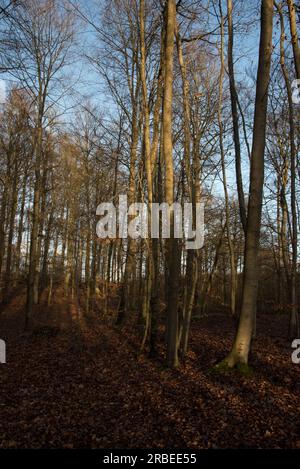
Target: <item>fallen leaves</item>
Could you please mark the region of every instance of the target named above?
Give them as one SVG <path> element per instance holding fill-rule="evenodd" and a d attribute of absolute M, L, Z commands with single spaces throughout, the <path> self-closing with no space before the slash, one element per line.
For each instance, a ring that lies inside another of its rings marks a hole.
<path fill-rule="evenodd" d="M 254 343 L 251 360 L 255 373 L 253 377 L 246 378 L 237 374 L 215 375 L 209 371 L 214 363 L 224 356 L 230 347 L 235 326 L 228 317 L 218 314 L 192 324 L 190 350 L 185 366 L 175 371 L 162 367 L 164 348 L 162 331 L 157 360 L 151 360 L 144 356 L 137 357 L 139 338 L 131 324 L 122 329 L 101 323 L 100 317 L 91 323 L 76 323 L 76 314 L 69 314 L 76 308 L 60 301 L 59 306 L 54 304 L 48 314 L 37 311 L 37 323 L 31 334 L 22 334 L 22 309 L 7 311 L 0 319 L 1 333 L 7 341 L 8 363 L 0 368 L 0 447 L 7 448 L 61 447 L 66 448 L 208 448 L 248 447 L 269 448 L 299 448 L 300 368 L 290 362 L 290 350 L 282 334 L 282 318 L 273 318 L 274 325 L 266 340 L 265 333 L 270 318 L 261 318 L 258 327 L 260 334 Z"/>

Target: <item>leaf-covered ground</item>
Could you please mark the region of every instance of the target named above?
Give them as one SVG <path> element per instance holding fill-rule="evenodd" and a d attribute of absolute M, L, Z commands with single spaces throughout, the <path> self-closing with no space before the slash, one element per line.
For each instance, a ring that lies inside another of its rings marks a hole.
<path fill-rule="evenodd" d="M 239 448 L 250 447 L 273 448 L 300 448 L 300 366 L 291 363 L 291 344 L 286 338 L 286 317 L 263 316 L 258 322 L 258 336 L 254 343 L 251 361 L 254 371 L 254 376 L 245 376 L 234 373 L 219 375 L 211 371 L 214 364 L 229 350 L 234 331 L 234 324 L 226 315 L 216 314 L 192 323 L 190 351 L 185 366 L 174 372 L 165 368 L 161 359 L 153 360 L 137 354 L 139 339 L 131 326 L 121 329 L 95 318 L 86 320 L 77 304 L 64 302 L 62 295 L 58 294 L 54 303 L 49 309 L 41 305 L 37 310 L 29 332 L 23 330 L 23 308 L 18 298 L 14 298 L 0 316 L 0 338 L 7 341 L 7 364 L 0 364 L 0 448 L 19 448 L 61 447 L 70 448 Z"/>

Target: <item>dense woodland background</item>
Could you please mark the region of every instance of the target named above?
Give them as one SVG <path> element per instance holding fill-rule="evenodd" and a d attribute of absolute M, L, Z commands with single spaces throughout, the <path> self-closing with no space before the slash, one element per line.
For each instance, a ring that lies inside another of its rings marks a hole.
<path fill-rule="evenodd" d="M 167 446 L 214 447 L 243 446 L 299 447 L 299 368 L 290 361 L 292 339 L 299 338 L 299 191 L 300 99 L 295 80 L 300 78 L 300 54 L 299 43 L 300 5 L 298 1 L 182 0 L 92 0 L 88 3 L 74 0 L 0 0 L 0 12 L 0 218 L 0 336 L 7 341 L 8 363 L 2 377 L 3 400 L 12 392 L 16 400 L 3 408 L 4 421 L 11 422 L 0 434 L 2 447 L 76 446 L 101 447 Z M 153 202 L 205 202 L 205 243 L 200 250 L 187 250 L 179 239 L 98 239 L 96 207 L 102 202 L 118 202 L 119 194 L 127 194 L 128 202 Z M 228 437 L 242 421 L 245 429 L 243 436 Z M 66 397 L 75 387 L 77 394 L 71 404 Z M 49 400 L 61 403 L 53 409 Z M 242 374 L 228 371 L 236 366 Z M 52 359 L 57 367 L 51 375 Z M 82 403 L 89 402 L 90 412 Z"/>

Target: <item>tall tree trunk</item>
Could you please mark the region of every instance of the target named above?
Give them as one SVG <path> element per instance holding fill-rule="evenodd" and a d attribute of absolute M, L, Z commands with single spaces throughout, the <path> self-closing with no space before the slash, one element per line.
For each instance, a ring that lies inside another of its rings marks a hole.
<path fill-rule="evenodd" d="M 233 127 L 233 134 L 235 150 L 235 160 L 236 176 L 237 188 L 241 221 L 244 231 L 246 230 L 246 218 L 247 218 L 243 185 L 241 165 L 241 150 L 239 130 L 238 105 L 238 100 L 235 82 L 233 51 L 234 36 L 232 10 L 233 12 L 232 0 L 227 0 L 228 30 L 228 63 L 229 81 L 230 89 L 231 107 Z"/>
<path fill-rule="evenodd" d="M 135 288 L 134 284 L 136 269 L 136 241 L 128 236 L 127 241 L 127 246 L 125 266 L 123 281 L 120 298 L 116 323 L 121 325 L 127 314 L 128 309 L 130 308 L 135 298 L 134 292 Z M 128 199 L 128 203 L 129 207 L 135 201 L 136 185 L 136 171 L 137 149 L 139 135 L 138 118 L 137 113 L 138 109 L 137 102 L 137 93 L 140 86 L 137 86 L 135 101 L 133 104 L 132 115 L 131 138 L 129 178 Z"/>
<path fill-rule="evenodd" d="M 266 125 L 266 121 L 268 98 L 268 91 L 272 50 L 273 14 L 274 5 L 272 0 L 262 0 L 261 5 L 261 29 L 255 107 L 252 150 L 250 174 L 250 190 L 246 231 L 245 250 L 245 260 L 243 281 L 242 302 L 241 311 L 237 333 L 234 342 L 233 347 L 229 355 L 225 358 L 224 362 L 230 367 L 240 364 L 247 364 L 249 355 L 256 308 L 258 280 L 258 256 L 260 236 L 263 189 L 264 177 L 264 160 Z"/>
<path fill-rule="evenodd" d="M 24 219 L 25 201 L 26 197 L 27 179 L 28 175 L 27 173 L 27 169 L 26 167 L 25 173 L 23 177 L 23 183 L 21 200 L 21 204 L 19 217 L 18 232 L 17 240 L 16 257 L 16 263 L 15 261 L 17 275 L 19 275 L 21 258 L 21 248 L 23 233 L 24 228 L 23 225 Z"/>
<path fill-rule="evenodd" d="M 0 281 L 2 277 L 2 267 L 4 255 L 5 245 L 5 226 L 6 216 L 8 193 L 8 180 L 6 177 L 3 187 L 1 202 L 0 221 Z"/>
<path fill-rule="evenodd" d="M 34 283 L 37 260 L 37 248 L 40 216 L 40 187 L 41 183 L 40 178 L 41 178 L 40 171 L 42 156 L 42 135 L 43 131 L 42 124 L 42 112 L 38 119 L 38 124 L 36 130 L 37 133 L 35 145 L 36 151 L 35 172 L 34 195 L 32 213 L 31 233 L 29 257 L 29 267 L 27 291 L 27 296 L 25 322 L 25 328 L 27 328 L 30 317 L 32 316 L 34 300 Z"/>
<path fill-rule="evenodd" d="M 143 112 L 144 125 L 143 130 L 145 164 L 147 184 L 148 202 L 148 231 L 151 230 L 151 220 L 153 196 L 152 168 L 150 138 L 150 118 L 148 100 L 148 95 L 146 77 L 146 55 L 145 32 L 145 4 L 144 0 L 140 0 L 140 13 L 139 17 L 140 23 L 140 50 L 141 54 L 140 61 L 140 70 L 142 90 Z M 144 334 L 141 346 L 141 350 L 144 347 L 150 330 L 150 321 L 151 315 L 150 304 L 153 278 L 153 263 L 152 240 L 150 235 L 146 241 L 146 267 L 145 290 L 143 297 L 142 311 L 144 322 Z"/>
<path fill-rule="evenodd" d="M 11 204 L 9 218 L 9 228 L 7 244 L 6 268 L 5 275 L 5 294 L 8 295 L 10 290 L 11 284 L 11 278 L 12 256 L 12 248 L 13 238 L 15 227 L 15 218 L 17 209 L 18 197 L 18 168 L 17 155 L 15 155 L 14 167 L 11 195 Z"/>
<path fill-rule="evenodd" d="M 44 215 L 39 217 L 38 236 L 36 250 L 36 257 L 34 279 L 34 283 L 33 287 L 34 295 L 34 299 L 33 297 L 34 304 L 38 304 L 40 296 L 40 280 L 41 258 L 42 246 L 43 234 L 45 222 L 46 200 L 47 195 L 46 194 L 47 168 L 47 160 L 48 152 L 43 159 L 43 170 L 40 187 L 40 204 L 39 213 Z"/>
<path fill-rule="evenodd" d="M 221 163 L 223 184 L 225 201 L 226 227 L 230 261 L 231 281 L 230 308 L 232 317 L 236 315 L 236 268 L 234 248 L 233 242 L 231 237 L 230 222 L 230 216 L 229 197 L 228 193 L 227 182 L 225 158 L 225 154 L 223 136 L 222 108 L 223 96 L 223 83 L 225 67 L 224 66 L 224 20 L 221 7 L 220 5 L 221 20 L 221 46 L 220 51 L 221 65 L 219 81 L 219 92 L 218 115 L 219 135 L 220 147 Z M 245 221 L 244 217 L 246 216 L 243 205 L 240 204 L 241 217 L 243 226 Z M 237 177 L 242 187 L 241 175 Z M 240 168 L 240 162 L 239 160 L 238 168 L 237 175 Z M 243 201 L 245 196 L 242 193 Z"/>
<path fill-rule="evenodd" d="M 290 145 L 291 175 L 291 204 L 292 226 L 291 230 L 292 250 L 291 288 L 291 309 L 289 329 L 289 335 L 296 338 L 299 334 L 299 326 L 297 306 L 297 291 L 296 287 L 297 275 L 297 259 L 298 251 L 297 247 L 298 241 L 298 237 L 296 197 L 296 155 L 295 134 L 294 113 L 292 95 L 292 90 L 287 70 L 285 64 L 285 51 L 284 47 L 285 37 L 284 19 L 281 6 L 275 3 L 280 16 L 281 31 L 280 48 L 280 61 L 287 92 L 289 112 Z M 290 12 L 292 7 L 289 4 Z"/>
<path fill-rule="evenodd" d="M 166 28 L 164 63 L 164 85 L 163 108 L 163 153 L 165 168 L 165 194 L 166 202 L 169 206 L 170 222 L 170 239 L 166 240 L 167 254 L 166 252 L 167 283 L 167 363 L 169 367 L 177 367 L 179 363 L 178 360 L 178 299 L 179 277 L 180 262 L 178 241 L 174 237 L 174 212 L 171 207 L 174 201 L 174 180 L 173 157 L 172 130 L 173 63 L 174 41 L 176 14 L 176 6 L 174 0 L 167 0 L 166 5 L 165 20 Z"/>
<path fill-rule="evenodd" d="M 184 121 L 184 165 L 189 193 L 189 200 L 193 205 L 192 215 L 193 217 L 193 229 L 196 229 L 196 204 L 200 202 L 200 168 L 198 152 L 194 149 L 193 154 L 193 162 L 191 167 L 190 157 L 191 150 L 190 119 L 189 86 L 186 65 L 184 60 L 180 32 L 176 22 L 176 40 L 179 64 L 181 72 L 182 82 Z M 181 344 L 181 355 L 184 360 L 187 351 L 190 325 L 193 306 L 197 282 L 198 272 L 198 251 L 189 249 L 187 253 L 185 282 L 184 293 L 182 326 L 180 329 L 179 337 Z"/>

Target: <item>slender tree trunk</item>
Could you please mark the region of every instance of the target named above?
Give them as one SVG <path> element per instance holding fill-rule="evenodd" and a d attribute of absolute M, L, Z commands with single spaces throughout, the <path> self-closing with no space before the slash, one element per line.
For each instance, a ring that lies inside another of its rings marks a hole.
<path fill-rule="evenodd" d="M 287 92 L 289 112 L 290 145 L 291 175 L 291 204 L 292 226 L 291 232 L 292 244 L 292 258 L 291 281 L 291 309 L 289 329 L 289 335 L 296 338 L 299 334 L 299 324 L 297 306 L 297 290 L 296 286 L 297 276 L 297 261 L 298 251 L 297 247 L 298 241 L 298 237 L 296 197 L 296 156 L 295 133 L 294 113 L 292 95 L 292 90 L 287 70 L 285 64 L 285 48 L 284 50 L 285 35 L 284 20 L 281 5 L 280 6 L 275 3 L 280 16 L 281 31 L 280 48 L 280 61 Z M 291 2 L 289 2 L 290 18 L 292 17 L 291 14 Z M 291 25 L 291 31 L 293 30 Z M 292 26 L 293 21 L 291 21 Z"/>
<path fill-rule="evenodd" d="M 145 32 L 145 4 L 144 0 L 140 0 L 140 49 L 141 53 L 140 62 L 140 70 L 142 90 L 143 111 L 144 123 L 143 132 L 144 130 L 144 147 L 145 165 L 147 182 L 148 202 L 148 231 L 151 231 L 151 220 L 153 196 L 152 167 L 150 137 L 150 118 L 148 100 L 148 95 L 146 77 L 146 55 Z M 153 283 L 153 263 L 152 240 L 150 235 L 146 241 L 146 267 L 145 290 L 143 297 L 143 306 L 142 306 L 144 322 L 144 334 L 141 346 L 141 350 L 144 348 L 151 326 L 150 320 L 151 316 L 151 309 L 150 311 Z"/>
<path fill-rule="evenodd" d="M 6 212 L 7 206 L 8 184 L 8 180 L 6 179 L 3 187 L 1 203 L 0 222 L 0 281 L 2 277 L 2 267 L 4 254 L 5 244 L 5 228 Z"/>
<path fill-rule="evenodd" d="M 36 256 L 37 252 L 37 248 L 39 228 L 40 194 L 40 170 L 42 155 L 42 135 L 43 131 L 42 124 L 42 118 L 40 114 L 38 121 L 36 143 L 36 151 L 35 172 L 34 195 L 32 214 L 31 233 L 29 257 L 29 271 L 28 276 L 27 297 L 25 321 L 25 328 L 27 328 L 30 317 L 32 316 L 34 300 L 34 283 L 37 260 Z"/>
<path fill-rule="evenodd" d="M 174 212 L 171 208 L 174 201 L 174 180 L 173 157 L 172 130 L 173 63 L 174 41 L 176 14 L 176 6 L 174 0 L 167 0 L 165 17 L 166 25 L 165 51 L 164 58 L 164 85 L 163 108 L 163 152 L 165 168 L 165 191 L 166 203 L 169 205 L 171 238 L 166 241 L 167 254 L 166 252 L 167 268 L 167 363 L 169 367 L 176 367 L 179 365 L 178 358 L 178 296 L 179 280 L 180 260 L 179 255 L 178 242 L 174 237 Z"/>
<path fill-rule="evenodd" d="M 23 234 L 24 226 L 23 228 L 24 217 L 25 203 L 26 197 L 27 177 L 28 177 L 27 173 L 27 169 L 26 168 L 25 173 L 23 179 L 23 183 L 21 201 L 20 213 L 19 217 L 18 232 L 17 240 L 16 257 L 16 272 L 18 276 L 20 271 L 21 251 L 21 247 Z"/>
<path fill-rule="evenodd" d="M 187 78 L 187 74 L 186 65 L 184 60 L 180 32 L 176 23 L 176 40 L 179 64 L 181 72 L 182 82 L 184 121 L 184 165 L 189 193 L 189 199 L 193 206 L 193 229 L 196 229 L 196 204 L 200 202 L 200 169 L 198 152 L 194 150 L 193 155 L 193 163 L 191 168 L 190 160 L 191 146 L 190 123 L 189 85 Z M 184 360 L 187 351 L 190 325 L 193 306 L 197 282 L 198 272 L 198 251 L 192 250 L 187 250 L 186 271 L 184 293 L 182 326 L 180 329 L 179 337 L 181 344 L 181 355 Z"/>
<path fill-rule="evenodd" d="M 134 284 L 136 268 L 136 241 L 128 237 L 127 240 L 127 246 L 125 268 L 117 317 L 116 324 L 122 324 L 127 314 L 128 309 L 130 308 L 135 298 L 134 292 L 135 288 Z M 137 111 L 138 109 L 136 99 L 132 111 L 132 123 L 131 130 L 132 134 L 131 139 L 130 159 L 128 199 L 128 206 L 135 202 L 136 182 L 136 169 L 137 149 L 139 134 Z"/>
<path fill-rule="evenodd" d="M 11 278 L 12 256 L 12 248 L 13 238 L 15 227 L 15 218 L 17 209 L 18 197 L 18 168 L 17 155 L 15 155 L 13 179 L 12 185 L 11 198 L 11 203 L 9 219 L 9 228 L 7 244 L 6 266 L 5 277 L 5 294 L 8 295 L 10 291 L 11 283 Z"/>
<path fill-rule="evenodd" d="M 230 222 L 230 215 L 229 198 L 227 185 L 227 181 L 225 159 L 225 154 L 223 138 L 222 106 L 223 98 L 223 83 L 225 67 L 224 66 L 224 20 L 221 9 L 221 46 L 220 50 L 221 66 L 219 81 L 219 94 L 218 115 L 219 135 L 220 147 L 221 163 L 223 184 L 225 200 L 226 227 L 230 261 L 231 281 L 230 308 L 233 318 L 236 314 L 236 268 L 234 248 L 233 242 L 231 237 Z M 243 227 L 245 221 L 244 217 L 246 216 L 243 205 L 240 205 L 241 215 Z M 238 179 L 242 187 L 241 176 L 240 174 L 237 178 Z M 239 141 L 237 146 L 239 146 L 238 151 L 240 151 Z M 243 201 L 245 196 L 242 193 Z M 238 172 L 240 169 L 240 160 L 239 163 L 239 167 Z"/>
<path fill-rule="evenodd" d="M 243 185 L 241 165 L 241 150 L 239 130 L 238 105 L 238 100 L 235 82 L 233 52 L 234 34 L 232 12 L 233 11 L 232 0 L 227 0 L 228 30 L 228 63 L 229 81 L 230 89 L 231 107 L 233 127 L 233 135 L 235 150 L 235 160 L 236 176 L 237 188 L 241 221 L 244 231 L 246 230 L 246 218 L 247 218 Z"/>
<path fill-rule="evenodd" d="M 54 205 L 52 205 L 50 212 L 46 229 L 44 247 L 42 266 L 41 280 L 40 285 L 41 285 L 40 292 L 47 286 L 48 269 L 48 265 L 49 251 L 51 240 L 52 228 L 54 220 Z"/>
<path fill-rule="evenodd" d="M 38 236 L 36 250 L 36 257 L 34 277 L 34 282 L 33 289 L 34 299 L 33 297 L 34 304 L 38 304 L 40 296 L 40 280 L 41 258 L 42 246 L 43 234 L 45 222 L 46 200 L 46 194 L 47 168 L 47 158 L 48 154 L 46 152 L 46 157 L 43 158 L 43 172 L 41 180 L 40 189 L 40 203 L 39 214 L 43 214 L 43 216 L 39 216 Z"/>

